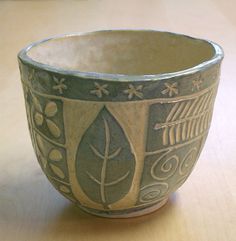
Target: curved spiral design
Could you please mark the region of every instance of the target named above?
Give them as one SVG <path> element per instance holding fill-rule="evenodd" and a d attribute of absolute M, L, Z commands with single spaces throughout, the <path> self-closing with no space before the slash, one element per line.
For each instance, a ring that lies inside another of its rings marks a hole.
<path fill-rule="evenodd" d="M 156 160 L 151 169 L 151 176 L 156 180 L 165 180 L 171 177 L 176 171 L 178 167 L 179 163 L 179 157 L 176 155 L 174 155 L 166 159 L 163 157 L 165 157 L 167 153 L 166 153 Z"/>
<path fill-rule="evenodd" d="M 192 169 L 195 163 L 196 159 L 197 152 L 198 152 L 196 147 L 195 147 L 191 149 L 185 156 L 179 166 L 179 174 L 183 176 L 184 175 L 188 175 Z"/>
<path fill-rule="evenodd" d="M 149 202 L 161 200 L 166 194 L 168 191 L 169 187 L 167 183 L 154 183 L 145 186 L 141 188 L 140 192 L 140 196 L 139 201 L 142 203 L 149 203 Z"/>

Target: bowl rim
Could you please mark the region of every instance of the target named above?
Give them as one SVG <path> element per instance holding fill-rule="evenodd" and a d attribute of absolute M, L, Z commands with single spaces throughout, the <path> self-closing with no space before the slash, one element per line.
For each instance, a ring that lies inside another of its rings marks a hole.
<path fill-rule="evenodd" d="M 17 56 L 19 60 L 26 64 L 30 65 L 36 68 L 41 69 L 52 72 L 57 74 L 68 75 L 76 77 L 84 78 L 89 79 L 95 79 L 113 81 L 127 82 L 134 81 L 136 82 L 141 81 L 150 81 L 167 79 L 175 77 L 183 76 L 193 74 L 208 68 L 213 65 L 221 62 L 224 57 L 224 52 L 221 46 L 214 42 L 209 40 L 193 37 L 183 34 L 168 31 L 164 31 L 149 29 L 111 29 L 109 30 L 105 29 L 103 30 L 99 30 L 84 32 L 78 32 L 74 33 L 64 34 L 57 35 L 34 42 L 21 49 Z M 213 47 L 215 53 L 212 58 L 199 64 L 189 68 L 182 70 L 173 72 L 154 74 L 135 75 L 121 74 L 117 74 L 94 72 L 85 72 L 77 70 L 71 70 L 53 66 L 48 64 L 41 63 L 34 60 L 27 55 L 28 51 L 32 48 L 43 43 L 51 40 L 71 37 L 75 36 L 90 35 L 106 32 L 115 32 L 113 31 L 138 32 L 159 32 L 167 34 L 176 35 L 199 41 L 205 42 L 209 44 Z"/>

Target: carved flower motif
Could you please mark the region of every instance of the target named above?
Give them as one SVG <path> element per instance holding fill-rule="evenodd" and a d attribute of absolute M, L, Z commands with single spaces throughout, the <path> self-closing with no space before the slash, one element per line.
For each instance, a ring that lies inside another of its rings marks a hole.
<path fill-rule="evenodd" d="M 141 85 L 136 86 L 138 87 L 133 86 L 135 85 L 129 84 L 129 88 L 123 91 L 126 94 L 128 94 L 128 98 L 129 100 L 131 99 L 135 96 L 140 98 L 141 99 L 143 98 L 143 94 L 142 92 L 143 86 Z"/>
<path fill-rule="evenodd" d="M 42 126 L 45 121 L 50 132 L 55 138 L 59 138 L 61 134 L 61 132 L 59 128 L 50 118 L 55 116 L 58 110 L 55 102 L 51 101 L 47 103 L 45 108 L 44 111 L 38 99 L 34 96 L 33 98 L 33 102 L 35 109 L 34 119 L 37 126 Z"/>
<path fill-rule="evenodd" d="M 200 90 L 202 82 L 203 81 L 199 78 L 200 79 L 193 80 L 192 83 L 192 90 L 193 92 L 196 88 L 196 90 Z"/>
<path fill-rule="evenodd" d="M 51 149 L 48 155 L 48 159 L 45 154 L 45 149 L 44 144 L 42 139 L 43 138 L 38 135 L 36 135 L 36 141 L 37 145 L 36 146 L 36 150 L 39 160 L 41 163 L 44 170 L 49 166 L 56 177 L 60 177 L 58 178 L 63 179 L 65 178 L 65 175 L 62 169 L 55 164 L 59 162 L 63 159 L 62 154 L 58 149 L 54 148 Z"/>
<path fill-rule="evenodd" d="M 176 82 L 172 84 L 169 83 L 165 83 L 166 90 L 165 88 L 161 93 L 164 95 L 168 94 L 170 98 L 171 97 L 174 95 L 177 95 L 178 93 L 178 89 L 177 87 L 178 83 Z"/>
<path fill-rule="evenodd" d="M 63 91 L 67 89 L 67 86 L 63 83 L 65 82 L 65 78 L 58 79 L 57 77 L 53 76 L 53 79 L 56 84 L 56 85 L 53 86 L 54 91 L 55 90 L 58 90 L 60 94 L 63 94 Z"/>
<path fill-rule="evenodd" d="M 91 90 L 90 92 L 91 94 L 95 94 L 98 98 L 100 98 L 104 95 L 102 94 L 109 95 L 109 91 L 107 89 L 108 85 L 107 84 L 101 85 L 96 82 L 94 83 L 96 88 L 95 90 Z"/>

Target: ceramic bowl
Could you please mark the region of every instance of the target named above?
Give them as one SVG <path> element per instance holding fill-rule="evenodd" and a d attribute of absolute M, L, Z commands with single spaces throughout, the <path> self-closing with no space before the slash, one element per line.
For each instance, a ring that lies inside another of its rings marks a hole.
<path fill-rule="evenodd" d="M 148 213 L 164 205 L 170 194 L 182 185 L 191 173 L 204 145 L 211 122 L 213 107 L 219 80 L 220 65 L 223 58 L 223 50 L 213 42 L 173 33 L 147 30 L 106 30 L 87 33 L 59 36 L 34 43 L 23 49 L 18 56 L 22 82 L 25 96 L 26 109 L 31 137 L 34 149 L 43 172 L 58 191 L 82 209 L 90 213 L 106 217 L 131 217 Z"/>

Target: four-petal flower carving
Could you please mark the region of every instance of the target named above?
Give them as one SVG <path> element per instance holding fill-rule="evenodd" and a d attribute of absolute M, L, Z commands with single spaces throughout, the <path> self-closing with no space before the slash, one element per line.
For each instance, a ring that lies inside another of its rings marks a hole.
<path fill-rule="evenodd" d="M 35 108 L 34 119 L 37 126 L 42 126 L 44 122 L 45 121 L 48 128 L 50 132 L 55 138 L 59 138 L 61 134 L 61 132 L 59 128 L 50 118 L 55 116 L 58 110 L 55 102 L 51 101 L 47 103 L 45 109 L 43 110 L 41 105 L 38 99 L 34 96 L 33 99 L 33 103 Z"/>
<path fill-rule="evenodd" d="M 166 88 L 167 89 L 164 89 L 161 93 L 164 95 L 168 94 L 170 98 L 171 97 L 174 95 L 177 95 L 178 93 L 178 89 L 177 87 L 178 83 L 176 82 L 171 84 L 170 83 L 166 83 L 164 84 Z"/>
<path fill-rule="evenodd" d="M 192 83 L 192 90 L 193 92 L 196 88 L 196 90 L 200 90 L 202 82 L 203 81 L 199 78 L 200 79 L 193 80 Z"/>
<path fill-rule="evenodd" d="M 53 79 L 56 84 L 56 85 L 53 86 L 54 91 L 55 90 L 58 90 L 60 94 L 63 94 L 63 90 L 66 90 L 67 88 L 67 86 L 63 83 L 65 82 L 65 78 L 58 79 L 57 77 L 53 76 Z"/>
<path fill-rule="evenodd" d="M 135 96 L 141 99 L 143 98 L 143 94 L 142 92 L 143 86 L 141 85 L 136 86 L 138 87 L 133 86 L 135 85 L 129 84 L 129 88 L 123 91 L 126 94 L 128 94 L 128 98 L 129 100 L 133 98 Z"/>

